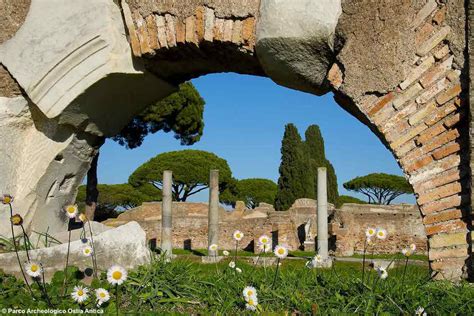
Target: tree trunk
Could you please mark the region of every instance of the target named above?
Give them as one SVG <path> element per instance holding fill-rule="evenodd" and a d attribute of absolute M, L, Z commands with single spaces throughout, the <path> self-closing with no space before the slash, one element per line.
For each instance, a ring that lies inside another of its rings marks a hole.
<path fill-rule="evenodd" d="M 89 220 L 94 220 L 94 217 L 98 199 L 99 192 L 97 188 L 98 183 L 97 174 L 99 151 L 97 153 L 93 159 L 89 170 L 87 174 L 86 198 L 86 207 L 85 214 Z"/>

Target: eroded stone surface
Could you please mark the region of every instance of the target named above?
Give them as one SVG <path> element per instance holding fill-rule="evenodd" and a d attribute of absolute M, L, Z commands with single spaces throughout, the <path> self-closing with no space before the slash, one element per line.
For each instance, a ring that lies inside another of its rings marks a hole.
<path fill-rule="evenodd" d="M 97 265 L 99 271 L 103 272 L 115 264 L 120 265 L 128 270 L 150 262 L 151 255 L 147 245 L 145 231 L 135 222 L 131 222 L 127 224 L 104 232 L 94 237 L 94 247 L 96 251 Z M 48 281 L 55 272 L 64 270 L 64 268 L 68 245 L 67 243 L 56 246 L 38 249 L 30 251 L 30 256 L 31 260 L 42 263 L 45 270 L 45 276 Z M 70 250 L 69 265 L 77 267 L 82 270 L 88 268 L 92 268 L 91 257 L 85 257 L 82 251 L 85 245 L 81 240 L 77 240 L 70 243 Z M 19 269 L 15 253 L 5 253 L 0 255 L 0 265 L 5 273 L 14 274 L 21 279 L 21 273 Z M 25 251 L 19 253 L 21 261 L 27 260 Z"/>
<path fill-rule="evenodd" d="M 279 84 L 295 89 L 320 94 L 327 92 L 325 85 L 325 78 L 334 58 L 334 34 L 341 11 L 341 2 L 332 0 L 314 1 L 308 0 L 300 1 L 295 5 L 295 1 L 267 0 L 261 0 L 260 15 L 257 32 L 257 54 L 265 72 L 270 78 Z"/>

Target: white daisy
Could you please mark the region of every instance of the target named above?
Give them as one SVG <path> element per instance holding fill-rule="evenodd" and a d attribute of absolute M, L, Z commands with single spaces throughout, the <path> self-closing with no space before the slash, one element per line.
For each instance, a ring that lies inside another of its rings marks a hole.
<path fill-rule="evenodd" d="M 416 251 L 416 247 L 417 249 L 416 244 L 412 243 L 412 245 L 411 243 L 409 247 L 413 252 Z"/>
<path fill-rule="evenodd" d="M 229 267 L 233 269 L 234 267 L 235 269 L 235 262 L 234 261 L 230 261 L 228 265 Z"/>
<path fill-rule="evenodd" d="M 107 270 L 107 279 L 110 284 L 115 285 L 119 285 L 123 283 L 127 278 L 127 271 L 122 267 L 118 265 L 113 266 Z"/>
<path fill-rule="evenodd" d="M 378 228 L 376 234 L 377 238 L 382 240 L 386 239 L 387 235 L 387 231 L 386 230 L 382 228 Z"/>
<path fill-rule="evenodd" d="M 42 266 L 38 263 L 31 261 L 30 261 L 25 265 L 25 269 L 28 275 L 34 278 L 39 277 L 41 274 L 43 270 Z"/>
<path fill-rule="evenodd" d="M 265 245 L 270 245 L 271 240 L 270 239 L 267 235 L 263 235 L 259 237 L 259 243 Z"/>
<path fill-rule="evenodd" d="M 402 249 L 401 253 L 405 256 L 407 257 L 411 256 L 412 252 L 410 248 L 406 248 Z"/>
<path fill-rule="evenodd" d="M 76 286 L 75 286 L 73 291 L 71 294 L 71 295 L 75 302 L 82 303 L 87 300 L 89 291 L 87 287 L 84 287 L 80 285 Z"/>
<path fill-rule="evenodd" d="M 278 258 L 283 259 L 287 257 L 288 253 L 288 249 L 285 247 L 281 245 L 277 245 L 274 250 L 274 253 Z"/>
<path fill-rule="evenodd" d="M 376 268 L 378 274 L 381 279 L 386 279 L 388 277 L 388 273 L 385 268 L 379 266 L 379 267 Z"/>
<path fill-rule="evenodd" d="M 218 245 L 216 244 L 212 244 L 209 246 L 209 250 L 212 251 L 217 251 L 218 249 Z"/>
<path fill-rule="evenodd" d="M 233 238 L 237 241 L 243 240 L 241 239 L 245 236 L 244 235 L 241 231 L 238 230 L 234 231 L 233 236 Z"/>
<path fill-rule="evenodd" d="M 245 298 L 246 302 L 246 307 L 248 310 L 255 311 L 258 305 L 258 300 L 256 296 L 252 296 L 252 297 Z"/>
<path fill-rule="evenodd" d="M 415 315 L 418 316 L 426 316 L 427 314 L 424 309 L 423 307 L 419 306 L 415 311 Z"/>
<path fill-rule="evenodd" d="M 255 288 L 256 287 L 250 286 L 246 286 L 243 290 L 243 294 L 244 298 L 255 296 L 255 297 L 257 296 L 257 292 Z"/>
<path fill-rule="evenodd" d="M 92 247 L 88 246 L 85 246 L 82 250 L 83 254 L 88 257 L 92 255 L 93 251 Z"/>
<path fill-rule="evenodd" d="M 78 208 L 77 205 L 69 205 L 64 208 L 64 209 L 68 217 L 71 219 L 75 218 L 78 212 Z"/>
<path fill-rule="evenodd" d="M 99 306 L 106 302 L 110 299 L 110 295 L 108 291 L 102 288 L 99 288 L 95 290 L 95 292 L 97 301 L 97 305 Z"/>
<path fill-rule="evenodd" d="M 371 227 L 368 227 L 366 230 L 365 235 L 366 233 L 366 237 L 370 239 L 372 237 L 376 234 L 376 229 Z"/>
<path fill-rule="evenodd" d="M 242 269 L 241 269 L 237 267 L 235 269 L 238 273 L 242 273 Z"/>
<path fill-rule="evenodd" d="M 225 250 L 223 252 L 224 257 L 225 256 L 229 256 L 230 255 L 229 251 Z"/>

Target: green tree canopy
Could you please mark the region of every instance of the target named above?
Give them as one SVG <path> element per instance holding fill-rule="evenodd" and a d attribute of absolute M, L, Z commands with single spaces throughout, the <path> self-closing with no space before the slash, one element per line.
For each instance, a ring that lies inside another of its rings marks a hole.
<path fill-rule="evenodd" d="M 151 186 L 141 192 L 129 184 L 115 184 L 111 185 L 105 184 L 99 184 L 98 187 L 99 192 L 98 201 L 98 207 L 113 209 L 119 208 L 128 209 L 136 207 L 147 201 L 159 200 L 161 197 L 161 192 Z M 84 201 L 86 193 L 86 185 L 80 186 L 78 191 L 77 200 Z"/>
<path fill-rule="evenodd" d="M 199 150 L 183 150 L 163 153 L 156 156 L 136 169 L 129 177 L 129 183 L 140 190 L 143 185 L 150 184 L 161 191 L 162 187 L 162 177 L 163 171 L 168 170 L 173 171 L 173 183 L 172 188 L 174 200 L 184 202 L 188 197 L 208 188 L 209 182 L 209 174 L 211 169 L 219 169 L 219 181 L 222 191 L 227 182 L 231 181 L 232 177 L 231 171 L 226 160 L 223 159 L 212 153 Z"/>
<path fill-rule="evenodd" d="M 357 177 L 343 184 L 345 189 L 361 193 L 367 196 L 369 203 L 380 204 L 384 204 L 388 205 L 397 197 L 404 194 L 409 194 L 413 192 L 413 190 L 411 186 L 404 177 L 400 176 L 382 173 L 373 173 L 365 176 Z"/>
<path fill-rule="evenodd" d="M 98 221 L 102 221 L 109 218 L 113 218 L 119 216 L 117 210 L 129 209 L 140 205 L 144 202 L 157 200 L 161 199 L 161 192 L 152 186 L 150 185 L 144 189 L 144 192 L 138 190 L 128 184 L 116 184 L 112 185 L 104 184 L 99 184 L 98 187 L 99 193 L 94 212 L 94 220 Z M 86 206 L 85 200 L 86 198 L 86 186 L 84 185 L 79 187 L 77 198 L 79 208 L 83 210 Z"/>
<path fill-rule="evenodd" d="M 117 135 L 113 139 L 121 145 L 131 148 L 139 147 L 148 134 L 160 131 L 168 132 L 173 131 L 175 138 L 180 140 L 182 145 L 191 145 L 198 141 L 202 135 L 204 126 L 203 115 L 205 102 L 191 82 L 187 82 L 179 85 L 179 90 L 153 105 L 148 106 L 141 114 L 137 116 Z"/>
<path fill-rule="evenodd" d="M 280 176 L 278 182 L 278 189 L 275 200 L 275 209 L 280 211 L 289 209 L 296 199 L 308 197 L 310 198 L 314 196 L 314 178 L 311 172 L 308 172 L 309 163 L 308 156 L 303 146 L 303 143 L 295 125 L 291 124 L 286 124 L 282 144 L 281 152 L 282 156 L 279 170 Z"/>
<path fill-rule="evenodd" d="M 305 140 L 304 144 L 309 161 L 309 167 L 312 173 L 312 176 L 314 180 L 314 189 L 313 194 L 311 197 L 315 199 L 317 198 L 317 171 L 318 167 L 327 167 L 327 188 L 328 200 L 330 203 L 337 204 L 339 194 L 338 193 L 337 177 L 333 166 L 325 155 L 325 149 L 324 140 L 318 126 L 316 125 L 310 125 L 305 132 Z"/>
<path fill-rule="evenodd" d="M 268 179 L 256 178 L 252 178 L 250 179 L 234 180 L 233 189 L 227 190 L 221 195 L 221 201 L 227 204 L 235 204 L 236 201 L 244 201 L 247 208 L 252 209 L 258 206 L 259 202 L 264 202 L 270 204 L 274 203 L 277 190 L 277 184 Z M 229 195 L 227 195 L 228 191 L 233 192 Z"/>

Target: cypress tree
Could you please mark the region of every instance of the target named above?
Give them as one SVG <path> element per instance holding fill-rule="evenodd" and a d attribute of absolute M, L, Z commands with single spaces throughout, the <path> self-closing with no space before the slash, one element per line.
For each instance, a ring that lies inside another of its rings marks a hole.
<path fill-rule="evenodd" d="M 307 170 L 308 162 L 308 156 L 306 152 L 301 138 L 295 125 L 291 124 L 286 124 L 281 151 L 282 156 L 279 170 L 280 176 L 278 182 L 278 189 L 275 200 L 275 209 L 280 211 L 289 209 L 297 198 L 311 197 L 314 192 L 314 177 Z"/>
<path fill-rule="evenodd" d="M 307 156 L 308 154 L 309 164 L 308 169 L 310 169 L 314 184 L 314 190 L 311 198 L 317 198 L 317 167 L 327 167 L 327 184 L 328 201 L 331 203 L 336 204 L 338 199 L 337 179 L 334 168 L 328 159 L 326 159 L 325 152 L 324 140 L 318 126 L 316 125 L 310 125 L 305 132 L 305 141 L 304 143 Z"/>

